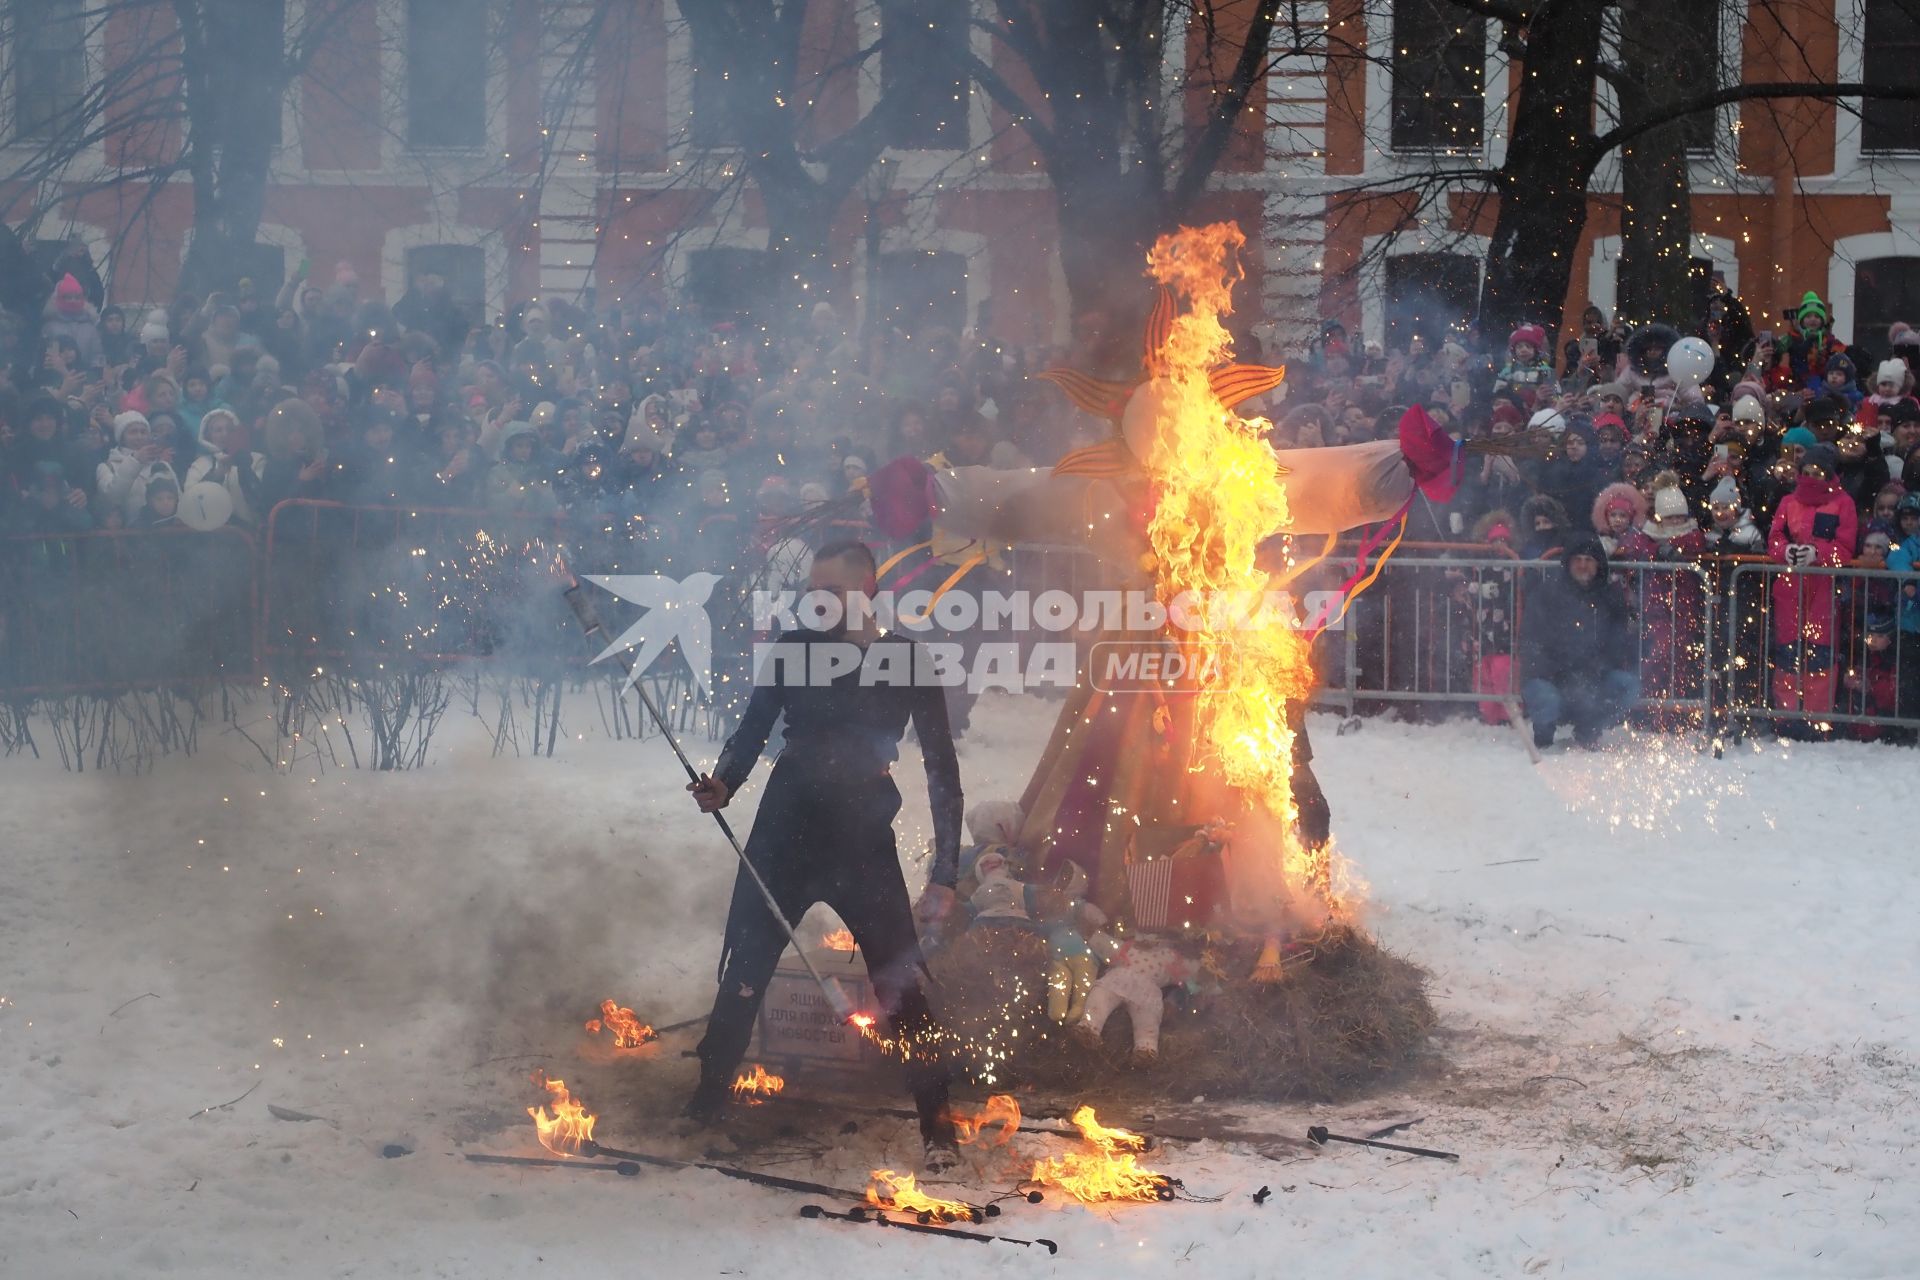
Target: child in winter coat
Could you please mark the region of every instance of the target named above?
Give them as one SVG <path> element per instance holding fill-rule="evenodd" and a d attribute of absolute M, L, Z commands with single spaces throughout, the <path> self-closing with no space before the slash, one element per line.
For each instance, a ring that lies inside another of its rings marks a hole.
<path fill-rule="evenodd" d="M 136 411 L 126 411 L 114 419 L 116 445 L 96 470 L 96 489 L 105 504 L 130 522 L 146 508 L 146 489 L 155 479 L 163 477 L 173 482 L 177 495 L 178 477 L 165 457 L 163 448 L 153 441 L 150 425 L 144 415 Z"/>
<path fill-rule="evenodd" d="M 78 358 L 72 367 L 84 370 L 98 369 L 104 364 L 104 349 L 99 330 L 98 315 L 88 301 L 83 288 L 70 272 L 62 276 L 44 310 L 42 325 L 42 341 L 50 345 L 57 337 L 71 341 L 78 351 Z"/>
<path fill-rule="evenodd" d="M 1831 357 L 1844 354 L 1846 345 L 1833 336 L 1828 327 L 1830 318 L 1828 307 L 1814 291 L 1809 290 L 1804 295 L 1796 316 L 1797 335 L 1788 343 L 1786 355 L 1796 384 L 1811 388 L 1816 387 L 1824 378 L 1827 362 Z"/>
<path fill-rule="evenodd" d="M 1833 708 L 1836 580 L 1833 576 L 1787 572 L 1775 576 L 1772 592 L 1773 625 L 1772 684 L 1775 705 L 1781 709 L 1819 715 Z M 1858 515 L 1854 502 L 1834 479 L 1840 463 L 1833 446 L 1817 444 L 1802 450 L 1798 482 L 1775 513 L 1768 545 L 1770 557 L 1792 569 L 1842 566 L 1850 559 L 1858 541 Z"/>
<path fill-rule="evenodd" d="M 1709 525 L 1702 531 L 1706 550 L 1718 554 L 1756 554 L 1762 549 L 1762 538 L 1750 511 L 1743 502 L 1737 483 L 1731 476 L 1722 476 L 1708 495 Z"/>
<path fill-rule="evenodd" d="M 179 487 L 170 474 L 156 477 L 146 486 L 144 507 L 129 523 L 130 528 L 148 530 L 159 528 L 177 527 L 182 524 L 178 516 Z"/>
<path fill-rule="evenodd" d="M 1908 366 L 1904 360 L 1896 357 L 1882 362 L 1876 368 L 1872 392 L 1857 402 L 1855 419 L 1866 425 L 1886 428 L 1881 419 L 1881 413 L 1890 412 L 1903 403 L 1920 405 L 1912 393 L 1912 383 Z"/>
<path fill-rule="evenodd" d="M 1526 324 L 1515 329 L 1510 336 L 1507 362 L 1498 373 L 1493 391 L 1513 390 L 1530 407 L 1535 405 L 1553 380 L 1553 367 L 1545 357 L 1546 337 L 1543 327 L 1535 324 Z"/>
<path fill-rule="evenodd" d="M 232 410 L 219 406 L 210 410 L 202 417 L 199 430 L 200 454 L 186 470 L 185 486 L 206 481 L 222 485 L 232 499 L 233 523 L 250 526 L 258 523 L 257 491 L 265 473 L 266 461 L 263 455 L 239 447 L 240 426 Z"/>
<path fill-rule="evenodd" d="M 1845 399 L 1849 409 L 1857 409 L 1862 399 L 1862 394 L 1858 386 L 1858 373 L 1852 361 L 1847 355 L 1837 353 L 1829 356 L 1822 375 L 1809 383 L 1809 390 L 1816 395 L 1836 395 Z"/>
<path fill-rule="evenodd" d="M 1615 482 L 1602 489 L 1594 500 L 1591 510 L 1592 525 L 1610 559 L 1640 559 L 1638 554 L 1622 554 L 1622 545 L 1629 545 L 1636 550 L 1651 550 L 1650 546 L 1634 538 L 1646 539 L 1637 528 L 1646 517 L 1648 508 L 1647 499 L 1636 486 L 1625 482 Z"/>

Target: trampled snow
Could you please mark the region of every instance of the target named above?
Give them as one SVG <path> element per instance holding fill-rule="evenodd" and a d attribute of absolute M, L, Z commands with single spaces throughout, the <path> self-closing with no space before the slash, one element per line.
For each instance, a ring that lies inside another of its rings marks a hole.
<path fill-rule="evenodd" d="M 583 738 L 550 759 L 493 759 L 483 735 L 448 724 L 425 771 L 274 774 L 231 737 L 142 777 L 65 774 L 54 760 L 0 760 L 0 1070 L 0 1274 L 7 1277 L 276 1276 L 1146 1275 L 1271 1276 L 1909 1276 L 1920 1272 L 1915 1086 L 1918 756 L 1882 745 L 1742 745 L 1716 760 L 1693 740 L 1615 735 L 1602 754 L 1553 753 L 1536 769 L 1507 729 L 1372 722 L 1345 737 L 1322 715 L 1313 732 L 1339 844 L 1371 882 L 1380 939 L 1428 968 L 1441 1021 L 1434 1066 L 1389 1092 L 1335 1107 L 1230 1107 L 1238 1127 L 1300 1136 L 1314 1122 L 1352 1133 L 1417 1118 L 1393 1140 L 1460 1152 L 1457 1165 L 1350 1147 L 1272 1157 L 1209 1143 L 1168 1146 L 1149 1162 L 1220 1202 L 1111 1207 L 1012 1203 L 991 1230 L 1058 1241 L 1059 1257 L 798 1219 L 801 1198 L 696 1173 L 607 1174 L 470 1165 L 465 1152 L 540 1155 L 527 1114 L 536 1067 L 568 1081 L 598 1114 L 604 1142 L 692 1151 L 658 1136 L 692 1073 L 683 1037 L 619 1058 L 581 1025 L 611 995 L 659 1025 L 700 1014 L 709 998 L 732 857 L 685 795 L 664 745 Z M 1054 703 L 987 700 L 960 751 L 969 799 L 1015 796 L 1044 739 Z M 830 1150 L 776 1171 L 846 1186 L 873 1166 L 917 1167 L 910 1123 L 864 1119 L 858 1135 L 808 1134 Z M 909 746 L 901 844 L 917 867 L 929 820 Z M 996 1169 L 967 1183 L 988 1195 L 1009 1187 Z"/>

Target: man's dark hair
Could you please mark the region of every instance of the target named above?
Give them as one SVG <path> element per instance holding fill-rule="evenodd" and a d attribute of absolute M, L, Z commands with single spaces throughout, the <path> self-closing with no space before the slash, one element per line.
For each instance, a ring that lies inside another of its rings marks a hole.
<path fill-rule="evenodd" d="M 849 560 L 863 566 L 869 575 L 877 574 L 877 561 L 870 547 L 862 541 L 850 539 L 828 542 L 816 552 L 814 558 L 815 562 L 840 560 Z"/>

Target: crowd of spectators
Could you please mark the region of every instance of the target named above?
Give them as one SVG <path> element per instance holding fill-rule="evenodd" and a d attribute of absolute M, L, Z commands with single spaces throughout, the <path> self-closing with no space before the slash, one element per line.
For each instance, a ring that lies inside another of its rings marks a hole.
<path fill-rule="evenodd" d="M 901 454 L 997 468 L 1045 464 L 1109 431 L 1030 374 L 1054 364 L 1125 375 L 1140 342 L 1097 311 L 1077 317 L 1063 348 L 1033 352 L 998 341 L 986 306 L 967 330 L 854 321 L 824 301 L 786 325 L 641 293 L 597 308 L 562 299 L 530 300 L 491 320 L 454 300 L 444 280 L 424 272 L 391 301 L 342 262 L 318 279 L 303 266 L 274 297 L 241 279 L 230 289 L 141 309 L 105 305 L 100 277 L 80 250 L 53 268 L 42 314 L 17 326 L 0 382 L 0 531 L 23 535 L 179 526 L 183 494 L 230 525 L 257 528 L 288 498 L 565 519 L 607 570 L 725 573 L 765 559 L 797 514 L 831 508 L 835 537 L 862 536 L 859 478 Z M 1536 323 L 1486 338 L 1465 326 L 1410 331 L 1390 349 L 1357 342 L 1334 320 L 1304 352 L 1258 350 L 1257 325 L 1240 336 L 1241 356 L 1289 364 L 1286 387 L 1251 407 L 1271 415 L 1276 446 L 1309 448 L 1391 436 L 1405 407 L 1418 404 L 1461 438 L 1516 436 L 1529 446 L 1470 458 L 1453 504 L 1415 507 L 1411 540 L 1466 544 L 1513 560 L 1562 559 L 1577 548 L 1619 561 L 1659 563 L 1748 554 L 1803 568 L 1856 563 L 1911 572 L 1920 553 L 1920 334 L 1903 324 L 1854 346 L 1832 334 L 1827 306 L 1812 292 L 1772 328 L 1757 328 L 1735 295 L 1716 285 L 1703 314 L 1681 327 L 1619 325 L 1592 307 L 1561 341 Z M 1832 711 L 1843 694 L 1868 713 L 1920 715 L 1920 606 L 1909 590 L 1828 585 L 1812 594 L 1775 598 L 1765 657 L 1784 673 L 1774 694 L 1797 712 Z M 1637 624 L 1686 634 L 1699 603 L 1675 587 L 1651 600 L 1640 588 Z M 1710 343 L 1716 366 L 1701 384 L 1668 376 L 1667 355 L 1684 333 Z M 1842 655 L 1860 648 L 1900 656 L 1901 691 L 1849 667 Z M 1489 653 L 1482 624 L 1468 662 L 1511 657 L 1515 643 Z"/>

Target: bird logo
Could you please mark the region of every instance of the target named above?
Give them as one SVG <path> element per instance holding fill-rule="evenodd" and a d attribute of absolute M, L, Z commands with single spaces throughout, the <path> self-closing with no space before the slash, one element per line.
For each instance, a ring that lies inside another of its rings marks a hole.
<path fill-rule="evenodd" d="M 660 575 L 588 575 L 587 580 L 628 602 L 641 606 L 646 612 L 592 661 L 596 664 L 623 650 L 635 649 L 630 683 L 637 682 L 670 643 L 676 641 L 702 695 L 711 695 L 712 624 L 705 606 L 721 576 L 701 571 L 678 580 Z"/>

